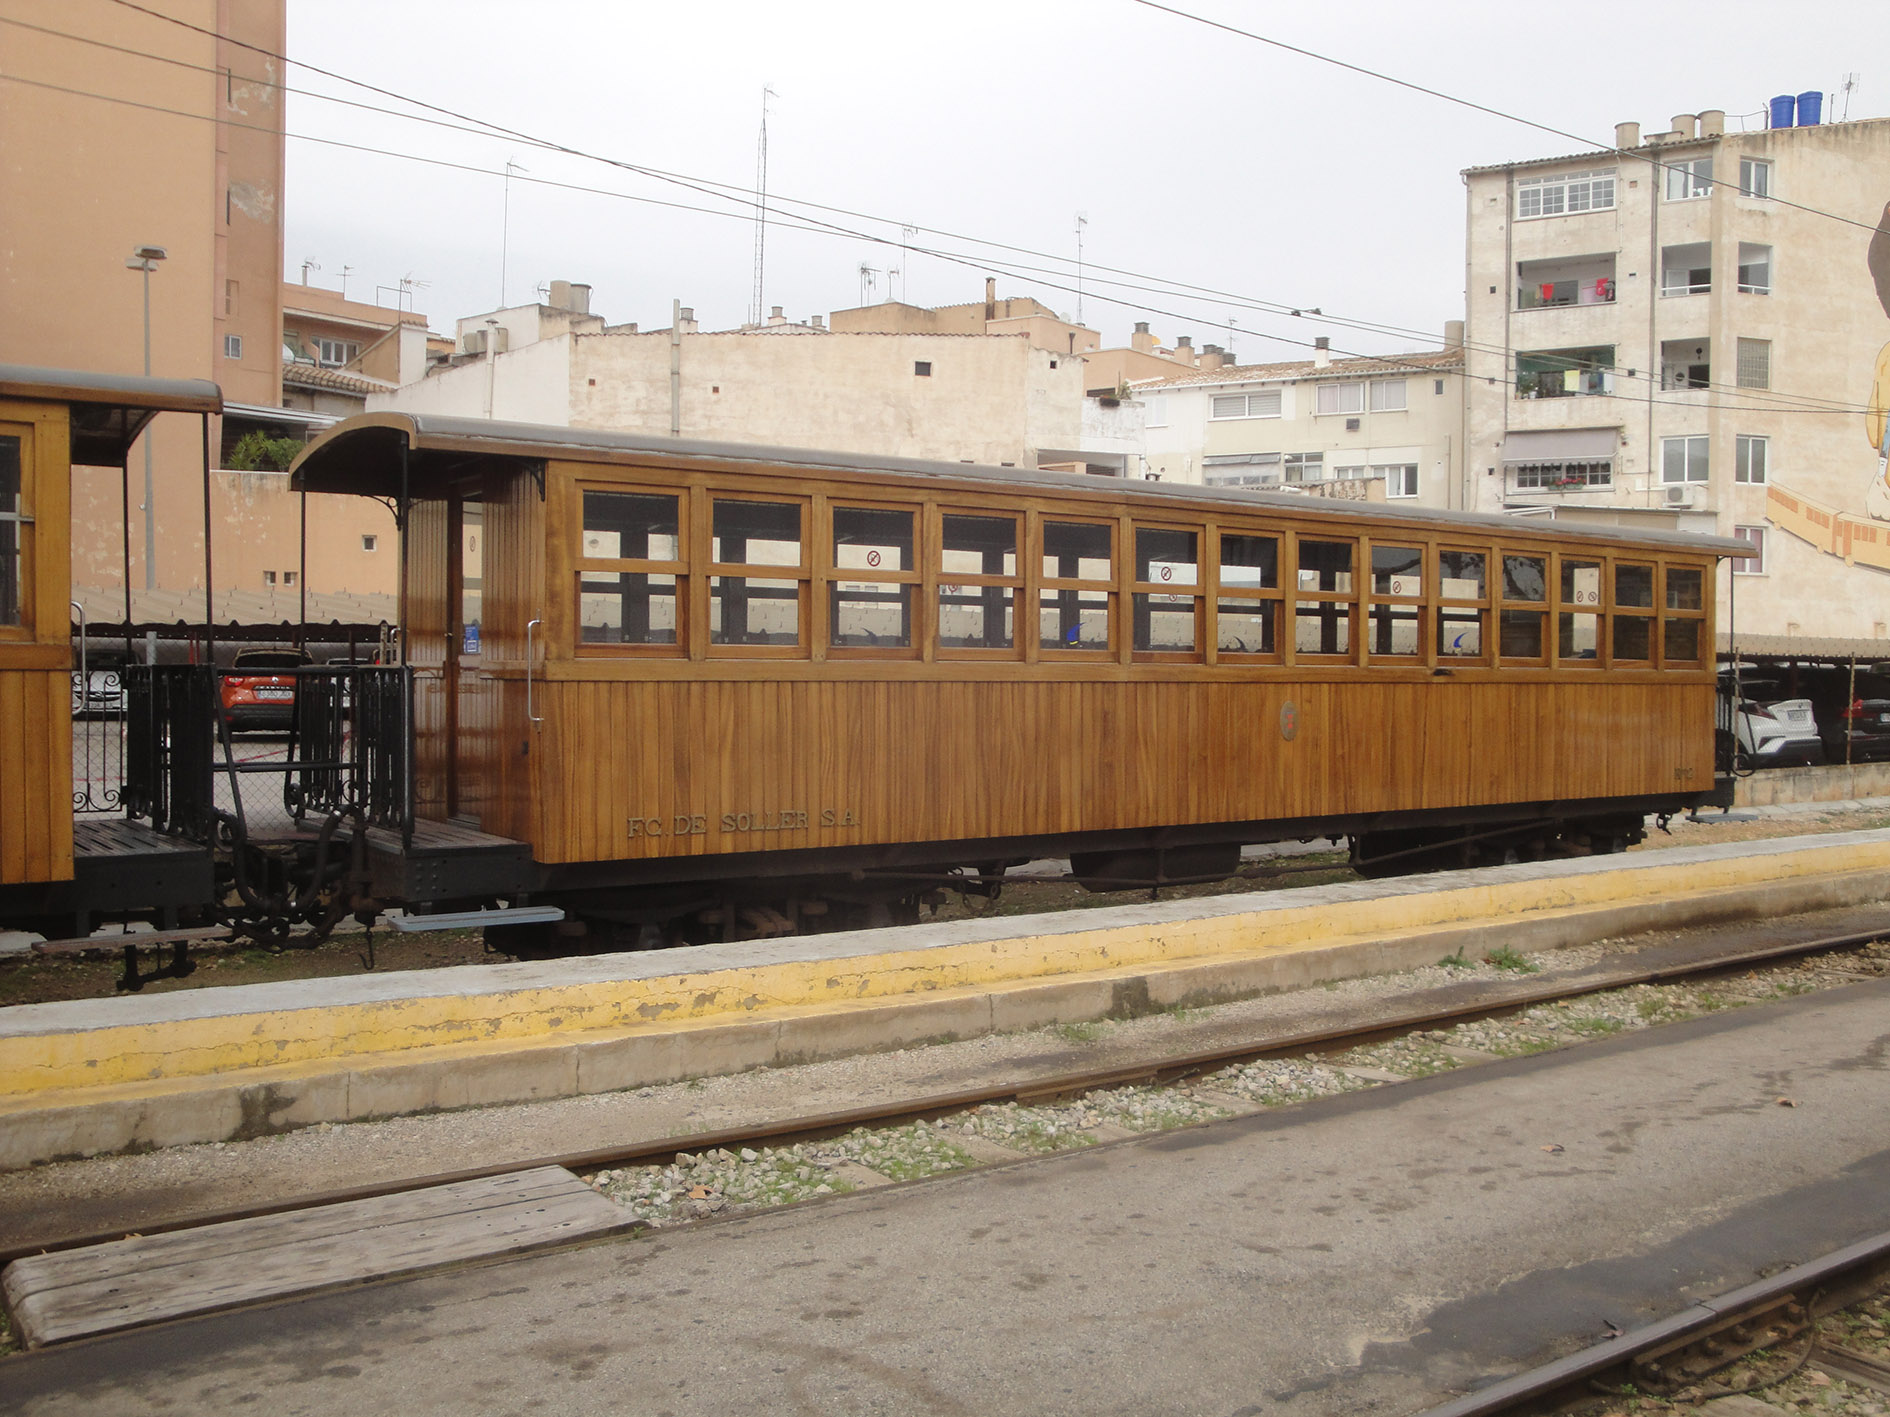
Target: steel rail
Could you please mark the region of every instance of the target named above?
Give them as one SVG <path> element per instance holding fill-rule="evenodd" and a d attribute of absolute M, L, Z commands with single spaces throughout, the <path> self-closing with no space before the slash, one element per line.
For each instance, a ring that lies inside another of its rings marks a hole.
<path fill-rule="evenodd" d="M 1719 1296 L 1699 1301 L 1675 1314 L 1427 1410 L 1418 1417 L 1489 1417 L 1528 1408 L 1567 1388 L 1630 1362 L 1637 1356 L 1701 1334 L 1746 1311 L 1773 1304 L 1800 1291 L 1822 1288 L 1852 1273 L 1890 1262 L 1890 1231 L 1881 1233 Z"/>
<path fill-rule="evenodd" d="M 1641 985 L 1739 971 L 1794 958 L 1867 945 L 1890 936 L 1887 928 L 1792 942 L 1701 959 L 1549 984 L 1447 1009 L 1416 1010 L 1334 1027 L 1312 1029 L 1138 1062 L 712 1131 L 333 1189 L 283 1199 L 20 1244 L 0 1250 L 0 1270 L 17 1258 L 107 1243 L 133 1234 L 150 1235 L 370 1198 L 555 1165 L 577 1172 L 665 1161 L 718 1148 L 776 1146 L 841 1135 L 857 1127 L 936 1119 L 992 1104 L 1047 1102 L 1125 1086 L 1172 1082 L 1245 1061 L 1311 1052 L 1340 1052 L 1358 1045 L 1446 1024 L 1512 1014 L 1541 1004 Z"/>

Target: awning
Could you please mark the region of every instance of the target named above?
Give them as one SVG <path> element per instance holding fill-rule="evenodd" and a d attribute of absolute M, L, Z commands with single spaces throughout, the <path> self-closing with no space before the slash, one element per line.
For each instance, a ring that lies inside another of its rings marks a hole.
<path fill-rule="evenodd" d="M 237 403 L 226 403 L 224 410 L 226 417 L 249 421 L 280 423 L 297 427 L 323 430 L 339 422 L 342 416 L 298 409 Z"/>
<path fill-rule="evenodd" d="M 1594 461 L 1613 458 L 1618 447 L 1621 434 L 1620 427 L 1512 431 L 1505 436 L 1502 453 L 1503 463 L 1552 463 Z"/>

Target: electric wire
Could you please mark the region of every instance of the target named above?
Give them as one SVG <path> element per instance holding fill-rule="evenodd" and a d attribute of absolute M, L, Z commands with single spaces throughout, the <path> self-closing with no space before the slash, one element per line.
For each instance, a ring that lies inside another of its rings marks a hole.
<path fill-rule="evenodd" d="M 402 119 L 484 137 L 501 136 L 511 140 L 683 186 L 698 193 L 752 208 L 742 219 L 767 217 L 747 189 L 709 179 L 674 173 L 594 153 L 497 124 L 340 74 L 239 40 L 228 41 L 286 64 L 291 64 L 356 87 L 451 117 L 454 122 L 422 117 L 309 90 L 292 89 L 268 79 L 251 80 L 305 96 Z M 930 227 L 906 228 L 998 250 L 1009 250 L 1057 263 L 1047 268 L 982 258 L 973 262 L 960 255 L 918 246 L 808 218 L 802 218 L 803 226 L 787 228 L 816 232 L 824 230 L 847 238 L 890 246 L 954 263 L 990 266 L 1040 278 L 1053 274 L 1061 275 L 1068 258 L 1023 247 Z M 1204 297 L 1261 313 L 1300 315 L 1305 308 L 1182 282 L 1170 282 L 1117 268 L 1093 266 L 1089 269 L 1135 278 L 1130 280 L 1104 280 L 1102 284 L 1174 298 L 1188 299 Z M 1749 401 L 1743 405 L 1723 404 L 1714 406 L 1735 411 L 1764 412 L 1829 412 L 1848 415 L 1870 410 L 1815 395 L 1795 394 L 1709 380 L 1685 387 L 1721 391 Z M 1213 27 L 1230 28 L 1232 32 L 1367 75 L 1516 121 L 1571 140 L 1593 144 L 1580 136 L 1435 91 L 1253 33 L 1224 26 L 1214 21 L 1200 20 Z M 1632 401 L 1682 407 L 1698 407 L 1693 403 L 1651 397 L 1659 376 L 1651 369 L 1644 375 L 1632 366 L 1591 363 L 1578 366 L 1649 384 L 1649 397 L 1643 398 L 1612 393 L 1609 397 L 1629 397 Z M 1365 332 L 1417 337 L 1431 336 L 1432 332 L 1319 312 L 1320 318 L 1329 323 Z M 227 71 L 151 54 L 22 22 L 6 21 L 46 33 L 168 63 L 220 75 Z M 772 199 L 778 204 L 807 207 L 890 226 L 892 219 L 799 199 L 776 196 Z M 1466 340 L 1463 348 L 1507 360 L 1532 353 L 1551 357 L 1555 351 L 1537 351 Z M 726 215 L 711 209 L 671 203 L 572 184 L 551 184 L 575 191 L 594 192 L 710 215 Z M 149 9 L 133 0 L 113 0 L 124 7 L 214 38 L 215 31 Z M 1230 330 L 1260 339 L 1315 349 L 1315 341 L 1274 332 L 1251 330 L 1229 325 Z M 1111 303 L 1143 312 L 1158 314 L 1184 321 L 1198 316 L 1104 296 Z M 420 161 L 436 162 L 418 155 L 358 145 L 359 150 Z M 1344 349 L 1337 351 L 1351 358 L 1396 360 L 1398 356 L 1382 356 Z M 283 131 L 282 135 L 306 141 L 333 144 L 337 141 Z M 1183 18 L 1201 19 L 1168 6 L 1151 6 Z M 1045 279 L 1043 283 L 1066 293 L 1075 293 L 1074 288 Z M 465 170 L 488 176 L 485 169 L 463 165 Z M 1804 206 L 1805 211 L 1834 215 Z M 1661 392 L 1669 391 L 1663 383 Z"/>

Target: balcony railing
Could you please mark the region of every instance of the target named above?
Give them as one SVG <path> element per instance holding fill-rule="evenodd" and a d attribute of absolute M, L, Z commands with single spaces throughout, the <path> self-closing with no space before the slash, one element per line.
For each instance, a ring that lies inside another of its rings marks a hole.
<path fill-rule="evenodd" d="M 1564 306 L 1609 304 L 1615 301 L 1616 287 L 1614 277 L 1600 277 L 1591 279 L 1573 279 L 1550 282 L 1525 282 L 1518 286 L 1517 309 L 1531 309 Z"/>
<path fill-rule="evenodd" d="M 1524 371 L 1517 376 L 1517 396 L 1526 399 L 1611 395 L 1614 391 L 1614 379 L 1612 370 L 1581 369 L 1577 370 L 1556 370 Z"/>

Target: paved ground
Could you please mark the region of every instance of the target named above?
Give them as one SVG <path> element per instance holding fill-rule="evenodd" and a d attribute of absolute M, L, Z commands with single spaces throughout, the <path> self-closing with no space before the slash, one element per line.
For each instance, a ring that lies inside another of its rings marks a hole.
<path fill-rule="evenodd" d="M 13 1413 L 677 1413 L 1392 1413 L 1413 1411 L 1480 1376 L 1509 1370 L 1890 1226 L 1890 984 L 1864 984 L 1253 1117 L 718 1224 L 221 1317 L 0 1363 L 0 1409 Z"/>

